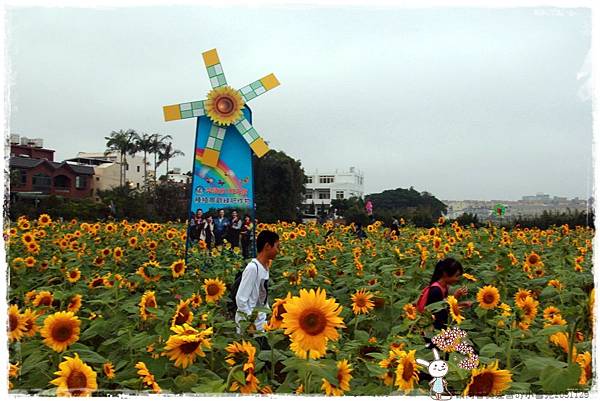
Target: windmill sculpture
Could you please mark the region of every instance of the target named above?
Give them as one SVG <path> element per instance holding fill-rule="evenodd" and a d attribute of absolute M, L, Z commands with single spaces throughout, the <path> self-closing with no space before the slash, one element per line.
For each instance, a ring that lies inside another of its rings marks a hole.
<path fill-rule="evenodd" d="M 237 91 L 228 85 L 216 49 L 213 49 L 203 53 L 204 62 L 209 76 L 212 89 L 204 100 L 165 106 L 163 108 L 165 121 L 179 120 L 189 118 L 208 117 L 212 124 L 201 160 L 203 164 L 212 167 L 217 166 L 227 127 L 233 124 L 239 133 L 257 156 L 261 157 L 269 151 L 268 146 L 244 116 L 243 109 L 246 103 L 256 97 L 278 86 L 279 82 L 274 74 L 270 74 L 244 87 Z"/>

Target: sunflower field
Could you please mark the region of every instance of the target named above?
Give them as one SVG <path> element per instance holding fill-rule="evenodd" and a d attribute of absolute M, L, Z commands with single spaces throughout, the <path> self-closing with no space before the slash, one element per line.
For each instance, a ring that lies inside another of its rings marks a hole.
<path fill-rule="evenodd" d="M 242 324 L 242 334 L 236 334 L 236 325 L 227 310 L 229 289 L 237 272 L 246 265 L 238 249 L 208 249 L 203 242 L 192 248 L 185 263 L 185 226 L 180 223 L 55 221 L 43 214 L 36 220 L 20 219 L 4 230 L 9 278 L 8 298 L 9 384 L 12 393 L 74 396 L 152 393 L 265 393 L 347 395 L 429 395 L 429 378 L 415 359 L 434 360 L 425 338 L 437 338 L 449 367 L 446 387 L 455 394 L 489 396 L 520 393 L 560 393 L 568 391 L 589 391 L 592 380 L 593 308 L 592 229 L 563 226 L 546 230 L 463 227 L 440 220 L 435 227 L 426 230 L 403 224 L 396 236 L 378 222 L 367 227 L 367 239 L 358 240 L 352 226 L 279 224 L 259 224 L 256 230 L 270 229 L 280 234 L 281 251 L 270 267 L 269 298 L 267 332 L 256 333 L 252 324 Z M 467 285 L 469 306 L 458 302 L 453 295 L 419 313 L 414 305 L 430 278 L 436 263 L 447 256 L 461 261 L 465 271 L 458 286 Z M 449 329 L 440 333 L 433 329 L 432 312 L 441 308 L 449 309 Z"/>

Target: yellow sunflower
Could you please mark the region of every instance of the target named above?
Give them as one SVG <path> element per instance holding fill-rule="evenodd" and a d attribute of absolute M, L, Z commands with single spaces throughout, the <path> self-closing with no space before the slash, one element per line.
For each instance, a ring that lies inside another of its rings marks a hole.
<path fill-rule="evenodd" d="M 40 291 L 36 296 L 34 300 L 33 299 L 33 304 L 35 307 L 44 306 L 51 306 L 53 301 L 53 295 L 48 291 Z"/>
<path fill-rule="evenodd" d="M 170 267 L 171 269 L 173 278 L 177 278 L 183 276 L 185 272 L 186 268 L 185 260 L 181 259 L 180 259 L 173 262 Z"/>
<path fill-rule="evenodd" d="M 518 305 L 522 311 L 523 315 L 526 320 L 531 321 L 534 319 L 537 314 L 539 302 L 533 299 L 533 298 L 529 296 L 524 299 L 521 305 Z"/>
<path fill-rule="evenodd" d="M 112 362 L 108 362 L 103 364 L 103 372 L 105 376 L 106 376 L 108 380 L 111 380 L 115 378 L 115 371 Z"/>
<path fill-rule="evenodd" d="M 155 315 L 147 313 L 146 308 L 157 308 L 157 304 L 154 291 L 146 291 L 143 295 L 139 303 L 139 312 L 141 317 L 144 321 L 151 318 Z"/>
<path fill-rule="evenodd" d="M 67 279 L 70 283 L 74 283 L 78 281 L 81 277 L 81 273 L 79 269 L 76 268 L 73 270 L 68 271 L 66 275 Z"/>
<path fill-rule="evenodd" d="M 226 287 L 224 283 L 218 278 L 216 279 L 204 279 L 204 290 L 206 294 L 205 299 L 207 303 L 212 303 L 217 301 L 224 295 Z"/>
<path fill-rule="evenodd" d="M 586 352 L 577 356 L 576 361 L 580 366 L 581 372 L 579 382 L 580 385 L 585 385 L 592 376 L 592 368 L 591 364 L 592 362 L 592 358 L 590 352 L 586 351 Z"/>
<path fill-rule="evenodd" d="M 276 298 L 274 303 L 272 306 L 272 314 L 269 323 L 269 329 L 273 330 L 280 328 L 283 320 L 283 314 L 286 313 L 286 307 L 285 309 L 286 302 L 291 299 L 291 294 L 289 291 L 286 297 L 282 299 L 280 298 Z"/>
<path fill-rule="evenodd" d="M 56 392 L 56 396 L 60 397 L 79 396 L 89 396 L 97 389 L 96 374 L 93 369 L 80 359 L 76 352 L 74 358 L 65 356 L 65 360 L 59 364 L 59 370 L 53 374 L 60 376 L 49 383 L 58 386 Z"/>
<path fill-rule="evenodd" d="M 479 301 L 479 306 L 483 309 L 494 309 L 498 305 L 500 301 L 500 297 L 498 289 L 493 286 L 489 285 L 482 288 L 478 291 L 477 298 L 478 303 Z"/>
<path fill-rule="evenodd" d="M 113 251 L 113 256 L 116 261 L 120 261 L 122 258 L 124 253 L 121 247 L 115 247 Z"/>
<path fill-rule="evenodd" d="M 412 304 L 405 304 L 403 308 L 403 309 L 405 313 L 405 317 L 410 320 L 415 320 L 417 317 L 417 311 L 416 307 Z"/>
<path fill-rule="evenodd" d="M 82 295 L 78 294 L 76 294 L 70 298 L 69 303 L 67 309 L 67 311 L 75 313 L 78 312 L 82 305 Z"/>
<path fill-rule="evenodd" d="M 512 381 L 512 373 L 508 370 L 498 370 L 498 359 L 495 362 L 487 366 L 472 370 L 470 381 L 463 393 L 463 396 L 495 396 L 500 395 L 509 388 Z"/>
<path fill-rule="evenodd" d="M 203 303 L 202 298 L 200 294 L 193 293 L 189 300 L 192 307 L 197 308 Z"/>
<path fill-rule="evenodd" d="M 51 224 L 53 222 L 48 214 L 41 214 L 38 218 L 38 226 L 45 227 Z"/>
<path fill-rule="evenodd" d="M 170 328 L 176 334 L 169 337 L 165 346 L 165 351 L 164 355 L 168 356 L 170 360 L 174 360 L 175 366 L 185 368 L 194 363 L 197 356 L 206 356 L 202 348 L 211 349 L 211 342 L 209 337 L 212 333 L 212 327 L 202 331 L 197 330 L 186 323 L 182 326 L 174 326 Z"/>
<path fill-rule="evenodd" d="M 397 386 L 399 390 L 403 390 L 407 394 L 411 391 L 418 382 L 419 378 L 418 373 L 418 366 L 415 359 L 416 350 L 412 350 L 408 352 L 404 351 L 397 351 L 398 356 L 397 361 L 395 385 Z"/>
<path fill-rule="evenodd" d="M 548 306 L 550 307 L 546 307 L 543 311 L 543 318 L 546 320 L 551 320 L 556 316 L 560 316 L 561 314 L 560 309 L 554 306 Z"/>
<path fill-rule="evenodd" d="M 24 334 L 26 330 L 25 323 L 17 305 L 10 305 L 8 312 L 9 323 L 8 332 L 9 337 L 10 341 L 20 341 Z"/>
<path fill-rule="evenodd" d="M 461 314 L 460 308 L 457 299 L 453 296 L 451 295 L 447 297 L 447 302 L 450 308 L 449 309 L 450 315 L 454 321 L 458 324 L 460 324 L 464 319 L 464 318 Z"/>
<path fill-rule="evenodd" d="M 214 89 L 208 93 L 207 98 L 204 104 L 207 116 L 214 122 L 219 125 L 228 126 L 238 121 L 242 115 L 242 109 L 245 103 L 243 98 L 239 92 L 229 86 L 225 85 Z"/>
<path fill-rule="evenodd" d="M 233 366 L 237 364 L 242 364 L 242 369 L 246 374 L 245 379 L 245 383 L 239 383 L 236 379 L 230 387 L 229 391 L 236 391 L 239 389 L 242 394 L 248 394 L 257 392 L 258 388 L 259 380 L 254 374 L 256 349 L 250 342 L 242 341 L 241 343 L 237 342 L 228 345 L 225 349 L 228 353 L 225 361 L 228 365 Z"/>
<path fill-rule="evenodd" d="M 326 352 L 326 345 L 329 340 L 336 340 L 340 337 L 336 329 L 345 327 L 343 320 L 339 315 L 343 308 L 336 303 L 334 298 L 327 299 L 325 290 L 320 289 L 307 291 L 301 288 L 299 296 L 295 296 L 286 303 L 286 311 L 283 315 L 282 328 L 286 329 L 284 333 L 290 336 L 297 355 L 303 358 L 307 358 L 307 353 L 314 359 L 322 357 Z"/>
<path fill-rule="evenodd" d="M 37 318 L 40 316 L 38 313 L 33 311 L 28 307 L 21 316 L 25 326 L 24 327 L 23 334 L 28 337 L 32 337 L 39 331 L 39 327 L 36 323 Z"/>
<path fill-rule="evenodd" d="M 74 343 L 79 339 L 80 329 L 80 320 L 71 312 L 57 312 L 49 316 L 44 321 L 44 325 L 40 332 L 46 345 L 57 352 L 61 352 L 65 351 L 67 347 Z"/>
<path fill-rule="evenodd" d="M 353 302 L 352 309 L 355 315 L 361 314 L 365 314 L 369 313 L 369 311 L 373 309 L 374 305 L 372 300 L 373 296 L 370 292 L 363 289 L 358 291 L 350 297 Z"/>
<path fill-rule="evenodd" d="M 519 289 L 515 295 L 514 300 L 515 298 L 515 304 L 518 306 L 522 305 L 525 300 L 527 297 L 531 297 L 532 294 L 530 290 L 523 289 Z"/>
<path fill-rule="evenodd" d="M 171 326 L 180 326 L 186 323 L 190 324 L 193 319 L 193 313 L 189 307 L 189 300 L 185 301 L 181 300 L 174 314 L 171 322 Z"/>
<path fill-rule="evenodd" d="M 149 387 L 156 393 L 160 393 L 161 389 L 156 382 L 154 376 L 150 372 L 146 366 L 145 363 L 140 361 L 136 363 L 135 368 L 138 369 L 137 373 L 141 378 L 143 383 Z"/>
<path fill-rule="evenodd" d="M 345 358 L 337 363 L 337 370 L 336 377 L 338 381 L 338 385 L 331 384 L 327 379 L 323 378 L 321 388 L 327 396 L 342 396 L 345 392 L 350 390 L 350 381 L 352 377 L 351 373 L 353 369 Z"/>

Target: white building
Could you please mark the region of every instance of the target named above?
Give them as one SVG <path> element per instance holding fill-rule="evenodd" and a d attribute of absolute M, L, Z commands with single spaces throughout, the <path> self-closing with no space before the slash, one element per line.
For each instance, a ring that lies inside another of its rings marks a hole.
<path fill-rule="evenodd" d="M 167 176 L 168 181 L 179 183 L 183 183 L 187 184 L 191 183 L 192 178 L 191 176 L 186 174 L 182 174 L 180 168 L 174 168 Z"/>
<path fill-rule="evenodd" d="M 120 182 L 120 154 L 117 152 L 108 153 L 106 156 L 103 152 L 78 152 L 77 157 L 65 161 L 73 163 L 89 165 L 94 166 L 94 194 L 98 190 L 107 190 L 119 186 Z M 126 178 L 131 188 L 142 188 L 144 184 L 144 165 L 143 156 L 137 155 L 126 155 Z M 154 174 L 154 170 L 150 170 L 150 158 L 147 156 L 147 176 L 149 180 L 153 180 Z"/>
<path fill-rule="evenodd" d="M 311 173 L 304 173 L 307 177 L 307 182 L 305 185 L 306 190 L 303 203 L 306 206 L 310 206 L 313 202 L 316 208 L 322 206 L 329 207 L 332 199 L 348 199 L 352 197 L 362 197 L 364 193 L 363 173 L 351 166 L 348 171 L 324 171 L 320 172 L 317 170 Z"/>

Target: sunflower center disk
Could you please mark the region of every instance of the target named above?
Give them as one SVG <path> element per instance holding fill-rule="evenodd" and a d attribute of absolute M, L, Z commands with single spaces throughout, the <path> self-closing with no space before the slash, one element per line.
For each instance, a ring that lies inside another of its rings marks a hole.
<path fill-rule="evenodd" d="M 181 352 L 185 354 L 190 354 L 194 353 L 199 346 L 200 344 L 200 342 L 190 342 L 182 345 L 180 347 Z"/>
<path fill-rule="evenodd" d="M 234 101 L 230 98 L 226 96 L 220 96 L 216 101 L 216 107 L 219 112 L 223 114 L 228 115 L 234 111 Z"/>
<path fill-rule="evenodd" d="M 485 372 L 474 379 L 474 381 L 469 395 L 484 396 L 489 395 L 493 389 L 494 383 L 494 375 L 489 373 L 490 372 Z"/>
<path fill-rule="evenodd" d="M 16 329 L 18 325 L 18 319 L 16 316 L 12 315 L 10 315 L 9 318 L 9 323 L 10 331 L 12 331 Z"/>
<path fill-rule="evenodd" d="M 61 342 L 67 341 L 71 337 L 72 331 L 70 327 L 62 326 L 60 326 L 53 331 L 52 335 L 55 340 Z"/>
<path fill-rule="evenodd" d="M 219 293 L 219 288 L 218 286 L 214 284 L 210 284 L 207 288 L 207 294 L 210 296 L 214 296 Z"/>
<path fill-rule="evenodd" d="M 67 379 L 67 385 L 70 392 L 74 394 L 82 392 L 87 386 L 87 379 L 84 373 L 79 371 L 73 371 Z"/>
<path fill-rule="evenodd" d="M 311 335 L 315 335 L 319 334 L 323 332 L 326 326 L 326 320 L 322 313 L 315 311 L 310 311 L 304 314 L 300 320 L 300 324 L 302 328 L 307 334 Z"/>

